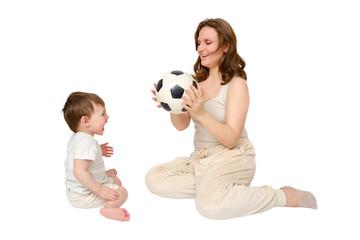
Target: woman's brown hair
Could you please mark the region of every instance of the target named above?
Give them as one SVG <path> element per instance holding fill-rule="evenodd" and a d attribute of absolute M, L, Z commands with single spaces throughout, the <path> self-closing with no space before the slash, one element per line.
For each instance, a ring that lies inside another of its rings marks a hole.
<path fill-rule="evenodd" d="M 198 47 L 198 40 L 199 34 L 201 29 L 206 26 L 214 28 L 217 32 L 219 40 L 219 44 L 218 48 L 220 48 L 225 44 L 229 44 L 229 49 L 223 56 L 220 60 L 219 65 L 219 70 L 221 74 L 222 78 L 222 85 L 226 84 L 235 76 L 240 77 L 247 81 L 247 76 L 244 70 L 245 66 L 245 61 L 240 56 L 237 52 L 237 41 L 236 36 L 230 24 L 224 20 L 220 18 L 213 19 L 205 19 L 204 21 L 200 22 L 198 26 L 194 36 L 195 39 L 196 51 Z M 199 82 L 206 80 L 209 75 L 209 69 L 201 65 L 201 60 L 199 56 L 194 66 L 194 70 L 195 74 L 192 76 Z"/>

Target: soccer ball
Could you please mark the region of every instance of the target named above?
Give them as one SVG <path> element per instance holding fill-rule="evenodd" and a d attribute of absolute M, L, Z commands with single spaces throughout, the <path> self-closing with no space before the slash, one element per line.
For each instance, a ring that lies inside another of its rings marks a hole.
<path fill-rule="evenodd" d="M 174 114 L 181 114 L 187 112 L 187 111 L 182 105 L 183 100 L 181 99 L 184 94 L 188 99 L 189 97 L 185 92 L 186 89 L 189 89 L 190 85 L 192 85 L 197 88 L 197 82 L 188 74 L 178 70 L 174 70 L 163 75 L 161 79 L 158 82 L 156 88 L 156 97 L 158 102 L 162 108 Z"/>

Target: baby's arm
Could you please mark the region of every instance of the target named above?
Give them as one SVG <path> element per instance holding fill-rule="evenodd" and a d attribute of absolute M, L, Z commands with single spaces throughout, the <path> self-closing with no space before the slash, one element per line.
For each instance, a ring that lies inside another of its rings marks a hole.
<path fill-rule="evenodd" d="M 95 181 L 87 170 L 88 166 L 91 161 L 92 160 L 74 159 L 74 176 L 77 178 L 79 182 L 92 191 L 104 199 L 113 201 L 119 198 L 119 192 L 115 190 L 100 184 Z"/>

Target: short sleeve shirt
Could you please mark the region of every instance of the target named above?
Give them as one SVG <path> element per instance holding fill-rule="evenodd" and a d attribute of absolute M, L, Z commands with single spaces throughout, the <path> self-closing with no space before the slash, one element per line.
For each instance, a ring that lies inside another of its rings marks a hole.
<path fill-rule="evenodd" d="M 104 162 L 102 158 L 102 152 L 100 146 L 94 137 L 87 133 L 82 132 L 78 132 L 73 134 L 70 139 L 68 145 L 67 153 L 67 157 L 65 163 L 65 170 L 66 176 L 65 183 L 66 187 L 69 191 L 74 192 L 85 195 L 90 193 L 91 191 L 81 184 L 75 177 L 73 173 L 74 159 L 91 160 L 90 165 L 89 163 L 88 171 L 95 181 L 102 185 L 106 180 L 105 167 Z"/>

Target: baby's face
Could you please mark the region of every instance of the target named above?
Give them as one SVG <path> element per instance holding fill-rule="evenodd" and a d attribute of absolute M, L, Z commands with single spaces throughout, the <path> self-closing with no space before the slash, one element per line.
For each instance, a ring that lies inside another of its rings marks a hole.
<path fill-rule="evenodd" d="M 106 124 L 109 117 L 106 112 L 106 108 L 103 106 L 95 104 L 93 104 L 94 108 L 94 111 L 89 120 L 90 126 L 89 130 L 94 134 L 101 135 L 103 135 L 104 129 L 105 124 Z"/>

